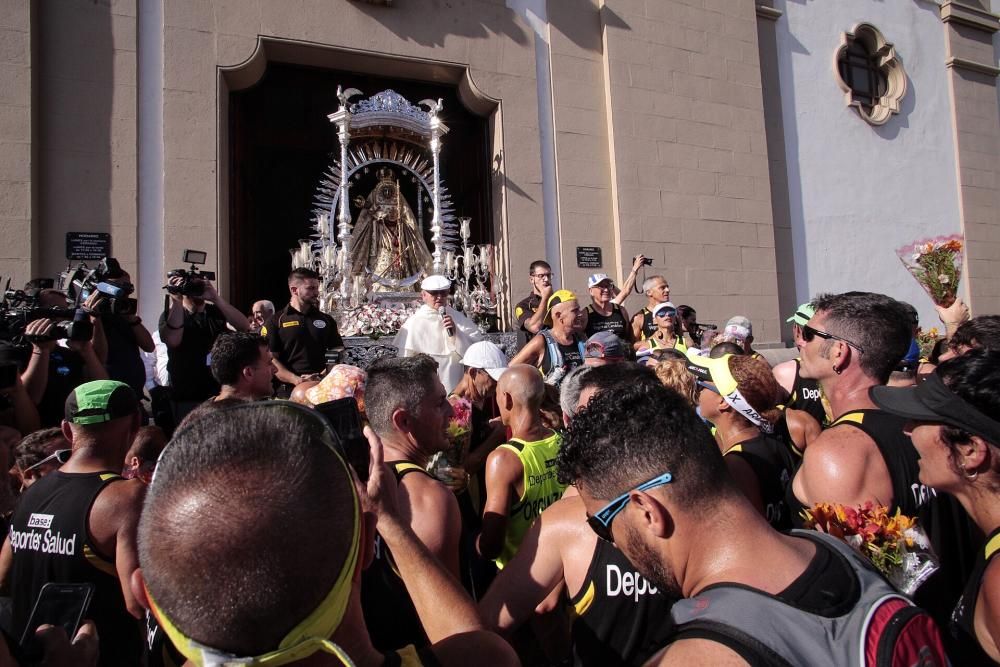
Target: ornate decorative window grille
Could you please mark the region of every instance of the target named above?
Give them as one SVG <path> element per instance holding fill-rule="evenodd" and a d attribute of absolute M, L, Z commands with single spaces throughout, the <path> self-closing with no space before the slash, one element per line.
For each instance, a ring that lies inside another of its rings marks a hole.
<path fill-rule="evenodd" d="M 900 103 L 906 92 L 906 75 L 894 48 L 873 25 L 861 22 L 852 31 L 843 34 L 841 44 L 837 51 L 835 60 L 838 83 L 845 93 L 846 104 L 855 108 L 862 118 L 873 125 L 881 125 L 888 121 L 891 116 L 899 112 Z"/>

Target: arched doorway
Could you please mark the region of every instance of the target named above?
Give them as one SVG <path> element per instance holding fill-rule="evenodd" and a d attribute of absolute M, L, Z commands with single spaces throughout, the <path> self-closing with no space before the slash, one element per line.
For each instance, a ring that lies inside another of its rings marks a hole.
<path fill-rule="evenodd" d="M 298 65 L 271 62 L 256 85 L 228 93 L 228 154 L 229 192 L 228 231 L 230 296 L 236 306 L 246 311 L 255 299 L 271 299 L 280 308 L 288 299 L 285 278 L 291 265 L 289 252 L 312 233 L 312 212 L 316 190 L 338 147 L 334 127 L 326 117 L 338 107 L 337 86 L 359 88 L 366 97 L 390 88 L 413 102 L 428 98 L 444 100 L 443 119 L 451 130 L 443 140 L 441 155 L 442 177 L 449 190 L 456 215 L 472 217 L 473 242 L 494 243 L 489 119 L 468 111 L 459 99 L 459 86 L 431 83 Z"/>

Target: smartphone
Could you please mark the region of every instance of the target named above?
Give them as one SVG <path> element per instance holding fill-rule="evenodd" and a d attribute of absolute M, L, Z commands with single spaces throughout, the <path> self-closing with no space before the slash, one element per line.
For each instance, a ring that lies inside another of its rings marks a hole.
<path fill-rule="evenodd" d="M 327 419 L 340 439 L 346 461 L 353 467 L 360 480 L 367 483 L 369 475 L 370 451 L 367 439 L 364 435 L 361 419 L 356 400 L 351 396 L 319 404 L 314 407 L 319 412 Z"/>
<path fill-rule="evenodd" d="M 71 641 L 77 632 L 91 601 L 95 587 L 92 583 L 50 583 L 43 585 L 34 606 L 20 641 L 23 657 L 29 659 L 40 659 L 42 655 L 42 648 L 35 638 L 35 632 L 39 626 L 49 624 L 62 627 Z"/>

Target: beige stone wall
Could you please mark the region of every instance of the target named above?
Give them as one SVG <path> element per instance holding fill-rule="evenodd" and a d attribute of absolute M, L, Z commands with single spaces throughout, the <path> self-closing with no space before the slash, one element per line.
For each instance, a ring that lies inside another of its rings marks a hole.
<path fill-rule="evenodd" d="M 31 0 L 0 0 L 0 279 L 12 278 L 12 285 L 19 287 L 32 276 L 31 261 L 33 236 L 31 226 L 32 208 L 32 175 L 33 161 L 31 139 L 32 130 L 31 71 Z"/>
<path fill-rule="evenodd" d="M 641 251 L 654 259 L 654 268 L 665 272 L 672 287 L 671 301 L 696 306 L 700 321 L 721 322 L 739 312 L 752 318 L 758 341 L 776 341 L 779 337 L 774 241 L 754 2 L 717 0 L 694 4 L 677 0 L 605 0 L 604 14 L 613 128 L 622 257 L 627 260 Z"/>
<path fill-rule="evenodd" d="M 38 205 L 34 217 L 38 237 L 36 274 L 53 276 L 66 267 L 64 238 L 67 231 L 111 232 L 114 254 L 132 274 L 136 274 L 137 252 L 136 44 L 136 0 L 96 3 L 86 0 L 67 0 L 55 3 L 34 3 L 36 20 L 31 37 L 38 42 L 38 58 L 35 66 L 37 179 L 35 190 Z"/>
<path fill-rule="evenodd" d="M 997 214 L 1000 209 L 1000 165 L 997 160 L 1000 149 L 1000 112 L 997 95 L 997 74 L 991 36 L 1000 26 L 996 17 L 980 9 L 980 3 L 966 2 L 946 2 L 942 8 L 947 44 L 956 138 L 956 151 L 959 174 L 960 215 L 967 243 L 966 276 L 969 303 L 974 315 L 1000 313 L 1000 219 Z"/>
<path fill-rule="evenodd" d="M 613 174 L 611 161 L 609 127 L 606 100 L 601 18 L 596 0 L 549 2 L 551 61 L 553 88 L 553 111 L 555 132 L 562 267 L 556 268 L 558 283 L 577 292 L 584 304 L 589 303 L 585 278 L 593 272 L 604 272 L 619 280 L 621 276 L 613 224 Z M 576 261 L 576 246 L 597 246 L 603 249 L 603 269 L 577 268 Z"/>

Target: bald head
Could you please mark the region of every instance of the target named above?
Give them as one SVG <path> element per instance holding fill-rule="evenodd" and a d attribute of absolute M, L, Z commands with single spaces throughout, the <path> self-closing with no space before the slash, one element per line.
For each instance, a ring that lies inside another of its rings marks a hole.
<path fill-rule="evenodd" d="M 149 487 L 140 523 L 138 539 L 140 563 L 148 591 L 177 628 L 196 641 L 236 655 L 255 655 L 276 648 L 282 637 L 310 613 L 328 593 L 349 552 L 354 520 L 352 481 L 346 468 L 326 443 L 325 426 L 313 412 L 282 402 L 243 403 L 179 429 L 158 464 L 155 483 Z"/>
<path fill-rule="evenodd" d="M 541 375 L 536 367 L 525 364 L 517 364 L 507 368 L 498 383 L 497 393 L 509 393 L 515 406 L 534 408 L 540 406 L 545 393 L 545 386 Z"/>

